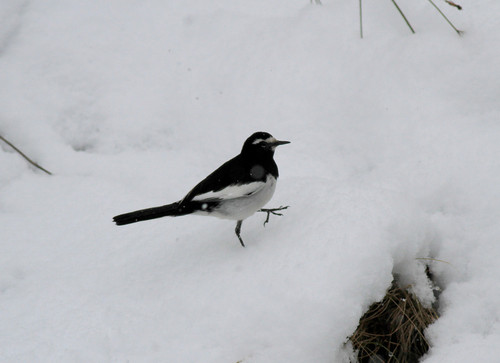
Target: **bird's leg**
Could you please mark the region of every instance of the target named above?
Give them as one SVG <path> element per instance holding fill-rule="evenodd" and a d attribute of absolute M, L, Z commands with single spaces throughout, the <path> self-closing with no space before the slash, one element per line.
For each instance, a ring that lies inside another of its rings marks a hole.
<path fill-rule="evenodd" d="M 271 214 L 279 216 L 282 216 L 283 214 L 277 212 L 289 208 L 289 206 L 281 206 L 277 208 L 265 209 L 264 208 L 257 211 L 259 212 L 263 212 L 267 213 L 267 215 L 266 220 L 265 220 L 263 225 L 265 226 L 269 221 L 270 215 Z"/>
<path fill-rule="evenodd" d="M 245 247 L 244 243 L 240 235 L 241 228 L 243 220 L 238 220 L 236 225 L 235 232 L 243 248 L 244 247 Z"/>

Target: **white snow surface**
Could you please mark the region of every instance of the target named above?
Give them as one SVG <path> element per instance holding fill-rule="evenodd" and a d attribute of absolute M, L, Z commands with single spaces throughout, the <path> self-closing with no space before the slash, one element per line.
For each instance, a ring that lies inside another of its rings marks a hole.
<path fill-rule="evenodd" d="M 427 305 L 434 299 L 423 268 L 429 263 L 442 289 L 439 320 L 425 331 L 431 347 L 423 362 L 497 362 L 500 356 L 500 42 L 498 0 L 461 0 L 462 11 L 434 0 L 464 35 L 459 37 L 427 0 L 398 0 L 417 34 L 411 33 L 391 1 L 363 2 L 364 39 L 359 38 L 358 2 L 325 0 L 319 7 L 306 0 L 63 1 L 47 0 L 10 0 L 0 2 L 0 134 L 53 173 L 52 177 L 35 169 L 4 143 L 0 142 L 0 362 L 347 362 L 352 352 L 344 343 L 370 304 L 382 298 L 396 272 Z M 290 205 L 282 217 L 273 216 L 263 228 L 264 214 L 256 214 L 243 223 L 242 236 L 248 246 L 242 249 L 234 233 L 234 222 L 199 216 L 167 218 L 118 227 L 111 222 L 113 215 L 180 200 L 200 179 L 239 152 L 245 139 L 257 130 L 293 142 L 275 151 L 280 173 L 275 195 L 267 207 Z"/>

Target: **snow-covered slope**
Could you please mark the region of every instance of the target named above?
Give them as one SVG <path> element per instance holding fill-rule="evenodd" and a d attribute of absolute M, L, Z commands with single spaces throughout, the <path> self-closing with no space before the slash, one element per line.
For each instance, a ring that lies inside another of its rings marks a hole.
<path fill-rule="evenodd" d="M 434 0 L 465 35 L 459 38 L 428 1 L 398 0 L 417 33 L 412 35 L 391 2 L 364 2 L 364 40 L 359 39 L 358 2 L 324 0 L 322 6 L 310 5 L 308 0 L 232 0 L 179 2 L 10 0 L 0 3 L 0 133 L 55 174 L 51 177 L 33 169 L 4 143 L 0 150 L 0 362 L 343 362 L 351 352 L 342 346 L 369 305 L 383 296 L 395 272 L 402 275 L 424 301 L 431 302 L 433 295 L 425 280 L 424 263 L 429 262 L 443 290 L 440 303 L 441 318 L 426 332 L 432 347 L 424 362 L 494 362 L 500 355 L 500 264 L 500 161 L 500 89 L 498 0 L 462 1 L 463 11 Z M 283 217 L 275 217 L 263 228 L 264 215 L 255 215 L 243 223 L 244 250 L 237 242 L 233 222 L 197 216 L 152 221 L 121 227 L 112 225 L 112 215 L 177 200 L 218 165 L 238 153 L 245 138 L 260 129 L 293 143 L 276 151 L 281 176 L 271 206 L 291 205 Z"/>

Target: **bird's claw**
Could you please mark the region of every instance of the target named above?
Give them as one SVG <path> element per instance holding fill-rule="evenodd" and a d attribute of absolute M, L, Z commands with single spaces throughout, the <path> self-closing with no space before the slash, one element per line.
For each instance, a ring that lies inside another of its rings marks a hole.
<path fill-rule="evenodd" d="M 267 215 L 266 219 L 263 224 L 265 226 L 269 221 L 270 216 L 271 214 L 279 216 L 283 216 L 283 214 L 282 213 L 278 213 L 278 211 L 284 210 L 289 208 L 289 206 L 281 206 L 277 208 L 263 209 L 258 210 L 258 212 L 263 212 L 267 213 Z"/>

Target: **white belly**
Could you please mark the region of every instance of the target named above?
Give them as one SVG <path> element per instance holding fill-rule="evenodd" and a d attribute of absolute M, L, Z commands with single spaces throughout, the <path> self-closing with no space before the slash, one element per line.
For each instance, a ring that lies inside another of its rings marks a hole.
<path fill-rule="evenodd" d="M 237 220 L 243 220 L 247 218 L 263 207 L 272 197 L 274 193 L 276 185 L 276 179 L 270 175 L 266 180 L 266 182 L 254 182 L 259 183 L 255 189 L 255 191 L 249 195 L 238 196 L 234 198 L 226 199 L 216 208 L 208 214 L 219 218 Z M 195 214 L 201 214 L 206 215 L 206 212 L 198 212 Z"/>

